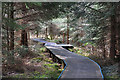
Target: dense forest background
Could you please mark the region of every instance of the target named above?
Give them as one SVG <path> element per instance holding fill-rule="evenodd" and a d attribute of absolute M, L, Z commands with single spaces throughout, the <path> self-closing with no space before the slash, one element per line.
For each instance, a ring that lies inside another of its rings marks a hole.
<path fill-rule="evenodd" d="M 101 66 L 106 65 L 112 65 L 116 63 L 118 64 L 118 67 L 114 70 L 117 70 L 118 74 L 120 74 L 120 3 L 118 2 L 76 2 L 68 3 L 70 2 L 65 3 L 61 2 L 45 2 L 47 3 L 41 2 L 29 2 L 25 3 L 21 2 L 5 2 L 3 3 L 2 4 L 2 52 L 3 72 L 5 72 L 4 69 L 5 69 L 12 66 L 12 69 L 15 65 L 19 65 L 18 62 L 15 62 L 16 60 L 21 58 L 22 57 L 26 58 L 32 52 L 31 47 L 31 38 L 43 38 L 49 41 L 52 41 L 58 43 L 72 44 L 76 47 L 78 47 L 73 50 L 71 48 L 71 51 L 75 51 L 77 53 L 82 55 L 89 56 L 94 55 L 94 60 L 96 60 Z"/>

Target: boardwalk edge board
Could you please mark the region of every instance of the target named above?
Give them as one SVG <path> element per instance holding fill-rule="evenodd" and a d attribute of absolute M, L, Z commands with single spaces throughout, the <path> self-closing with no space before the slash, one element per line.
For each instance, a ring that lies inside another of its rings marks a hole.
<path fill-rule="evenodd" d="M 98 68 L 99 67 L 102 77 L 103 80 L 104 80 L 104 78 L 101 68 L 99 64 L 93 60 L 87 57 L 88 59 L 96 64 L 97 64 Z"/>
<path fill-rule="evenodd" d="M 63 60 L 66 65 L 65 66 L 58 78 L 57 80 L 59 80 L 65 70 L 67 66 L 67 64 L 65 60 Z"/>

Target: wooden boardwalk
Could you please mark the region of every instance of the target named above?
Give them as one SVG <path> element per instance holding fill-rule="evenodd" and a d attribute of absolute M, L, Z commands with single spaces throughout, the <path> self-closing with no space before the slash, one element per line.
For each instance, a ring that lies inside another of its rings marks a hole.
<path fill-rule="evenodd" d="M 58 79 L 64 79 L 68 78 L 70 79 L 85 80 L 103 80 L 103 77 L 100 66 L 95 62 L 92 60 L 88 58 L 74 53 L 69 51 L 66 49 L 55 43 L 45 41 L 41 39 L 34 39 L 32 40 L 44 43 L 46 48 L 49 49 L 50 52 L 56 57 L 62 60 L 63 60 L 63 61 L 65 65 L 64 64 L 64 69 Z M 66 44 L 65 46 L 67 46 Z M 69 45 L 68 46 L 69 48 Z"/>

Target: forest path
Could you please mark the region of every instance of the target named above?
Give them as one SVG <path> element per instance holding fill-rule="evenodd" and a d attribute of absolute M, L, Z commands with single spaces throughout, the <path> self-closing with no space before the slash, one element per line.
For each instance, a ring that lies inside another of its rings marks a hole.
<path fill-rule="evenodd" d="M 57 44 L 52 42 L 48 42 L 43 39 L 31 39 L 34 41 L 40 42 L 45 44 L 45 46 L 49 51 L 50 49 L 50 52 L 58 58 L 63 60 L 66 66 L 65 66 L 63 71 L 59 77 L 59 78 L 63 79 L 67 78 L 71 79 L 84 80 L 103 80 L 103 77 L 100 66 L 95 62 L 92 60 L 86 57 L 76 54 L 73 52 L 71 52 Z"/>

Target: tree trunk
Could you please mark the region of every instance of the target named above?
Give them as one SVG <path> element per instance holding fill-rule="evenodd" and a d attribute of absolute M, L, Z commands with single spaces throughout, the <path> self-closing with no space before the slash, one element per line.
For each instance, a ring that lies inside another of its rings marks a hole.
<path fill-rule="evenodd" d="M 12 29 L 10 29 L 10 50 L 13 50 L 14 48 L 14 30 Z"/>
<path fill-rule="evenodd" d="M 116 28 L 117 36 L 117 54 L 118 56 L 117 57 L 119 61 L 118 70 L 119 75 L 120 73 L 120 3 L 117 3 L 116 11 L 116 15 L 117 21 L 116 19 L 117 23 L 117 30 Z"/>
<path fill-rule="evenodd" d="M 45 33 L 45 38 L 47 39 L 48 38 L 47 31 L 47 27 Z"/>
<path fill-rule="evenodd" d="M 67 44 L 69 44 L 69 16 L 67 16 Z"/>
<path fill-rule="evenodd" d="M 39 33 L 37 29 L 36 32 L 37 30 L 36 37 L 38 38 Z"/>
<path fill-rule="evenodd" d="M 22 30 L 21 35 L 21 44 L 27 47 L 28 47 L 28 44 L 27 33 L 25 30 Z"/>
<path fill-rule="evenodd" d="M 7 49 L 9 52 L 9 30 L 7 25 Z"/>
<path fill-rule="evenodd" d="M 105 41 L 105 37 L 104 36 L 103 43 L 103 57 L 106 58 L 106 54 L 105 43 L 106 39 Z"/>
<path fill-rule="evenodd" d="M 14 48 L 14 26 L 10 28 L 10 50 L 13 50 Z M 14 15 L 13 8 L 14 6 L 12 2 L 11 4 L 10 8 L 11 6 L 10 17 L 12 19 L 14 19 Z"/>
<path fill-rule="evenodd" d="M 30 31 L 28 29 L 27 34 L 28 44 L 29 46 L 30 38 Z"/>
<path fill-rule="evenodd" d="M 92 52 L 91 50 L 92 54 L 96 54 L 94 52 L 94 46 L 92 46 Z"/>
<path fill-rule="evenodd" d="M 65 43 L 65 33 L 63 31 L 63 43 Z"/>
<path fill-rule="evenodd" d="M 116 52 L 115 43 L 116 45 L 116 29 L 115 31 L 116 25 L 116 20 L 115 15 L 112 15 L 111 18 L 111 36 L 110 49 L 110 58 L 113 59 L 115 58 Z"/>
<path fill-rule="evenodd" d="M 24 28 L 24 30 L 22 30 L 21 35 L 21 45 L 25 45 L 23 46 L 28 47 L 28 41 L 27 36 L 27 32 Z M 24 7 L 24 11 L 23 9 L 22 13 L 24 17 L 26 13 L 27 13 L 25 9 L 26 9 L 25 3 L 24 2 L 22 6 Z M 27 21 L 24 19 L 22 23 L 23 24 L 27 24 Z"/>
<path fill-rule="evenodd" d="M 51 33 L 50 36 L 51 40 L 53 40 L 53 35 Z"/>
<path fill-rule="evenodd" d="M 117 55 L 120 55 L 120 4 L 117 4 L 116 11 L 116 23 L 117 21 L 116 25 L 117 24 L 116 28 L 117 26 L 116 30 L 117 36 L 116 35 L 117 39 L 116 37 L 117 41 Z"/>
<path fill-rule="evenodd" d="M 9 52 L 9 27 L 7 25 L 7 49 Z M 8 5 L 8 8 L 7 13 L 9 19 L 10 17 L 10 3 L 6 4 Z"/>

